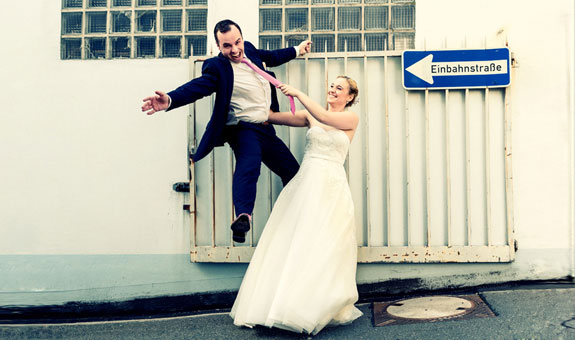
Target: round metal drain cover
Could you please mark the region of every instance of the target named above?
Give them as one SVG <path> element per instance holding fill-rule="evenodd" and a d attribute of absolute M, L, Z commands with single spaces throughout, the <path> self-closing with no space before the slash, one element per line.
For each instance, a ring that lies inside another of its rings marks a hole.
<path fill-rule="evenodd" d="M 397 317 L 411 319 L 429 319 L 453 317 L 469 313 L 475 308 L 475 304 L 471 301 L 461 298 L 445 296 L 437 296 L 433 297 L 425 297 L 402 300 L 389 305 L 386 310 L 388 314 Z"/>

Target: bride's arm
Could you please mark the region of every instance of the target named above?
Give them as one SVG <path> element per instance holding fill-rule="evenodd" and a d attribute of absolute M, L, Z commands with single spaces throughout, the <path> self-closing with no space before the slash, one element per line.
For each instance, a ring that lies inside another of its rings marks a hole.
<path fill-rule="evenodd" d="M 297 110 L 294 115 L 290 112 L 275 112 L 270 110 L 269 116 L 267 121 L 272 124 L 292 126 L 295 127 L 304 127 L 309 125 L 308 112 L 304 110 Z"/>
<path fill-rule="evenodd" d="M 359 118 L 354 112 L 349 111 L 337 112 L 338 113 L 329 112 L 319 104 L 308 97 L 305 93 L 286 84 L 279 85 L 279 87 L 284 94 L 293 96 L 298 98 L 298 99 L 315 119 L 324 124 L 343 130 L 352 130 L 357 126 Z"/>

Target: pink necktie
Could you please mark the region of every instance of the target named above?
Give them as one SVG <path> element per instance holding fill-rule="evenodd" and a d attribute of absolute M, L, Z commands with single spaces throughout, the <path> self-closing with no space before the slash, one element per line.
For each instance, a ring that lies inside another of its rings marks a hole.
<path fill-rule="evenodd" d="M 245 58 L 241 61 L 244 63 L 252 69 L 257 73 L 259 74 L 276 87 L 278 87 L 283 84 L 278 80 L 267 73 L 249 61 Z M 295 114 L 295 104 L 293 96 L 289 96 L 290 103 L 290 107 L 292 114 Z"/>

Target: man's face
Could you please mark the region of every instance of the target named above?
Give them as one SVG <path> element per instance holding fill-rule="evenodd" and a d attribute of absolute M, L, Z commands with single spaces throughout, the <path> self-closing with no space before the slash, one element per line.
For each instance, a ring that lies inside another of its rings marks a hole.
<path fill-rule="evenodd" d="M 243 38 L 237 27 L 231 24 L 230 31 L 225 33 L 217 32 L 218 42 L 218 46 L 223 55 L 231 61 L 235 63 L 240 63 L 244 56 L 244 43 Z"/>

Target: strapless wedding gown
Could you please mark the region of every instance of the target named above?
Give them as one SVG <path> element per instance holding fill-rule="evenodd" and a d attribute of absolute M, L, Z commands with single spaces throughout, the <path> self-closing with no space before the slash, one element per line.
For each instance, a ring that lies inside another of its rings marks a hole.
<path fill-rule="evenodd" d="M 354 208 L 346 175 L 343 165 L 348 151 L 350 140 L 342 130 L 325 130 L 317 125 L 307 131 L 304 158 L 297 174 L 281 192 L 274 206 L 250 263 L 230 314 L 234 319 L 234 325 L 251 327 L 258 325 L 281 328 L 300 333 L 316 334 L 326 326 L 349 323 L 363 315 L 353 304 L 358 300 L 356 281 L 357 254 L 356 233 L 354 219 Z"/>

